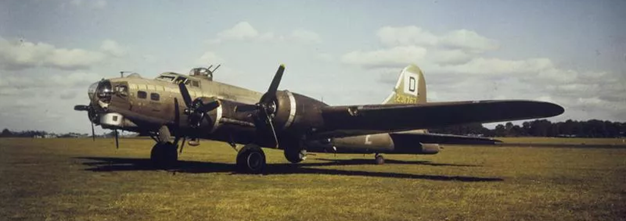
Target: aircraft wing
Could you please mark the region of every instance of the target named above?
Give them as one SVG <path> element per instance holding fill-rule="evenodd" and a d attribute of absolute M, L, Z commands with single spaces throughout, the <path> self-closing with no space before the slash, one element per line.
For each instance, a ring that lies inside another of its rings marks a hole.
<path fill-rule="evenodd" d="M 322 108 L 322 114 L 324 121 L 324 129 L 315 133 L 313 137 L 340 137 L 367 134 L 432 128 L 471 123 L 484 123 L 528 119 L 549 117 L 559 115 L 565 111 L 562 107 L 553 103 L 521 100 L 488 100 L 482 101 L 438 102 L 415 104 L 371 105 L 336 106 L 330 106 Z"/>

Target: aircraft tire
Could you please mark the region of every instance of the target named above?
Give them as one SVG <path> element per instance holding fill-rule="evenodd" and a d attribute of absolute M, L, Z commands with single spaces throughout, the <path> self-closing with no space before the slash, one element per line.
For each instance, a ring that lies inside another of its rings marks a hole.
<path fill-rule="evenodd" d="M 236 166 L 237 172 L 244 173 L 255 174 L 259 174 L 265 171 L 266 163 L 266 158 L 264 153 L 261 147 L 255 144 L 247 144 L 240 150 L 239 150 L 236 161 Z"/>
<path fill-rule="evenodd" d="M 384 158 L 382 155 L 378 155 L 378 153 L 375 157 L 375 162 L 377 165 L 381 165 L 384 164 L 385 159 Z"/>
<path fill-rule="evenodd" d="M 284 155 L 287 160 L 292 163 L 295 164 L 299 163 L 306 159 L 306 150 L 302 149 L 303 150 L 299 150 L 294 148 L 286 148 L 284 151 Z"/>
<path fill-rule="evenodd" d="M 165 143 L 158 143 L 152 148 L 151 155 L 151 161 L 154 167 L 163 169 L 167 169 L 175 167 L 178 161 L 178 154 L 177 149 L 175 145 L 169 142 Z"/>

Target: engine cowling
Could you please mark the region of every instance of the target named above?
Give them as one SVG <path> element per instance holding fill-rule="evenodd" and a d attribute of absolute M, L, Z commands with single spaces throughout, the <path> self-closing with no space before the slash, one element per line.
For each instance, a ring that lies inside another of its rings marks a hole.
<path fill-rule="evenodd" d="M 296 133 L 299 134 L 308 132 L 317 128 L 323 125 L 323 121 L 321 113 L 321 108 L 329 105 L 312 98 L 285 90 L 286 91 L 277 91 L 274 103 L 276 109 L 274 113 L 275 115 L 273 119 L 274 126 L 278 132 L 288 132 L 292 134 Z"/>

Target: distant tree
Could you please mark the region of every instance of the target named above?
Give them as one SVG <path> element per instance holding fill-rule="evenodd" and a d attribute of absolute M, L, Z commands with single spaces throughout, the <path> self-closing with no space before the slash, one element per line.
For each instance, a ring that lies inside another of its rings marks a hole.
<path fill-rule="evenodd" d="M 4 128 L 0 134 L 0 137 L 9 137 L 13 136 L 13 133 L 9 130 L 6 127 L 5 130 Z"/>
<path fill-rule="evenodd" d="M 506 129 L 504 125 L 500 124 L 498 124 L 495 128 L 494 132 L 495 136 L 499 137 L 503 137 L 506 136 Z"/>

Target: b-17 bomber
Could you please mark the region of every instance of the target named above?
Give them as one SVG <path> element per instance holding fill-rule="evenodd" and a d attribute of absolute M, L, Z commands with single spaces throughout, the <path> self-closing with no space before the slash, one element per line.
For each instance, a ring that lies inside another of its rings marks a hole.
<path fill-rule="evenodd" d="M 286 66 L 280 65 L 267 90 L 263 93 L 215 81 L 213 75 L 217 68 L 193 68 L 188 75 L 171 72 L 164 72 L 154 79 L 146 79 L 137 74 L 101 80 L 92 84 L 88 91 L 90 103 L 86 105 L 75 105 L 74 110 L 86 111 L 93 126 L 99 124 L 102 128 L 115 130 L 117 146 L 117 131 L 122 130 L 148 134 L 157 142 L 151 150 L 150 159 L 154 166 L 160 168 L 174 167 L 185 144 L 196 146 L 201 138 L 226 142 L 238 151 L 235 164 L 239 173 L 263 173 L 266 166 L 265 154 L 262 147 L 282 149 L 287 160 L 295 164 L 305 160 L 309 152 L 354 153 L 370 153 L 375 155 L 375 162 L 379 164 L 385 163 L 382 154 L 437 154 L 440 150 L 440 144 L 462 144 L 493 143 L 498 141 L 488 138 L 429 133 L 427 128 L 440 127 L 471 123 L 484 123 L 550 117 L 564 113 L 562 106 L 547 102 L 520 100 L 496 100 L 441 102 L 427 102 L 426 84 L 423 72 L 415 65 L 410 65 L 401 70 L 398 80 L 390 95 L 380 104 L 332 106 L 313 98 L 287 90 L 278 90 Z M 244 145 L 237 150 L 237 144 Z"/>

